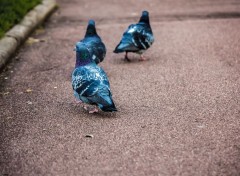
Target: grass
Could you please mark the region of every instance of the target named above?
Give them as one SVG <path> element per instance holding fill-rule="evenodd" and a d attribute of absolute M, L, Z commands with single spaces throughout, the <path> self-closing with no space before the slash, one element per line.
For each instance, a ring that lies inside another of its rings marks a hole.
<path fill-rule="evenodd" d="M 38 4 L 41 3 L 42 0 L 0 0 L 0 38 L 4 36 L 5 32 L 6 32 L 12 27 L 16 24 L 19 23 L 26 13 Z"/>

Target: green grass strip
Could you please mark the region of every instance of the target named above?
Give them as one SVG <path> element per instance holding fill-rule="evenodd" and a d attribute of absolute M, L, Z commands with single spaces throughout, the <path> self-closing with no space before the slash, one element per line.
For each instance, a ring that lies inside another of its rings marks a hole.
<path fill-rule="evenodd" d="M 20 22 L 26 13 L 38 4 L 41 3 L 42 0 L 0 0 L 0 38 L 4 36 L 5 32 L 6 32 L 12 27 L 16 24 Z"/>

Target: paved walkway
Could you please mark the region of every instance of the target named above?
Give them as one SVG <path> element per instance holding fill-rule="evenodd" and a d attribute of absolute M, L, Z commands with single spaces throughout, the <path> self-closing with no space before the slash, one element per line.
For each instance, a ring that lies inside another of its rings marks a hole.
<path fill-rule="evenodd" d="M 45 25 L 44 30 L 39 30 L 31 36 L 43 42 L 30 41 L 23 47 L 8 66 L 8 70 L 0 75 L 1 82 L 0 93 L 0 175 L 129 175 L 133 176 L 150 175 L 239 175 L 240 170 L 240 43 L 240 2 L 236 0 L 169 1 L 141 0 L 128 0 L 124 1 L 112 0 L 91 1 L 87 0 L 59 0 L 60 8 Z M 82 107 L 75 104 L 71 84 L 71 75 L 75 62 L 74 44 L 84 36 L 88 18 L 96 19 L 97 31 L 105 43 L 108 51 L 106 59 L 101 65 L 109 76 L 114 100 L 119 110 L 117 113 L 100 113 L 91 115 L 84 111 Z M 129 63 L 122 61 L 123 55 L 111 53 L 119 41 L 123 32 L 129 24 L 137 21 L 143 9 L 149 10 L 153 30 L 155 37 L 155 43 L 144 55 L 151 60 L 144 62 L 138 62 L 138 56 L 131 55 L 133 61 Z M 92 138 L 84 137 L 91 134 Z"/>

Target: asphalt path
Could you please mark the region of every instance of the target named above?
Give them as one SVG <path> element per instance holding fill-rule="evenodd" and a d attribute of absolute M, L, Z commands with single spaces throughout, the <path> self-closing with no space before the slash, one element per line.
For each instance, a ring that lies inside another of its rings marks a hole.
<path fill-rule="evenodd" d="M 59 8 L 45 24 L 43 28 L 38 29 L 16 55 L 0 75 L 0 175 L 129 175 L 133 176 L 150 175 L 184 175 L 188 176 L 199 175 L 240 175 L 240 169 L 240 19 L 240 2 L 236 0 L 169 1 L 141 0 L 136 1 L 130 0 L 103 0 L 99 1 L 79 0 L 58 0 Z M 71 83 L 71 74 L 75 64 L 75 54 L 73 50 L 75 43 L 84 36 L 88 19 L 96 20 L 97 31 L 108 49 L 105 61 L 99 65 L 106 71 L 110 81 L 114 101 L 118 109 L 117 113 L 104 113 L 88 114 L 81 105 L 75 103 Z M 129 24 L 137 22 L 142 10 L 148 10 L 155 39 L 155 44 L 143 55 L 150 60 L 142 62 L 138 61 L 139 56 L 135 54 L 130 54 L 131 63 L 123 61 L 124 54 L 116 54 L 112 52 Z"/>

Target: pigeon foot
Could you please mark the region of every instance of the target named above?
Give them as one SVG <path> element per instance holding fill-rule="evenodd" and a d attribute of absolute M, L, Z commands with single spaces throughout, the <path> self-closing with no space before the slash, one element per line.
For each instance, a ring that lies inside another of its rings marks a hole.
<path fill-rule="evenodd" d="M 141 55 L 139 59 L 139 61 L 144 61 L 149 60 Z"/>
<path fill-rule="evenodd" d="M 75 103 L 77 104 L 81 104 L 84 103 L 80 100 L 75 100 Z"/>
<path fill-rule="evenodd" d="M 88 106 L 84 105 L 83 108 L 88 111 Z"/>
<path fill-rule="evenodd" d="M 94 114 L 92 113 L 98 112 L 98 111 L 97 107 L 92 107 L 85 105 L 83 106 L 85 110 L 89 112 L 89 114 Z"/>
<path fill-rule="evenodd" d="M 89 114 L 93 114 L 94 113 L 99 111 L 97 110 L 99 109 L 95 108 L 91 110 L 90 109 Z"/>
<path fill-rule="evenodd" d="M 124 60 L 128 62 L 132 62 L 131 61 L 129 58 L 125 56 Z"/>

